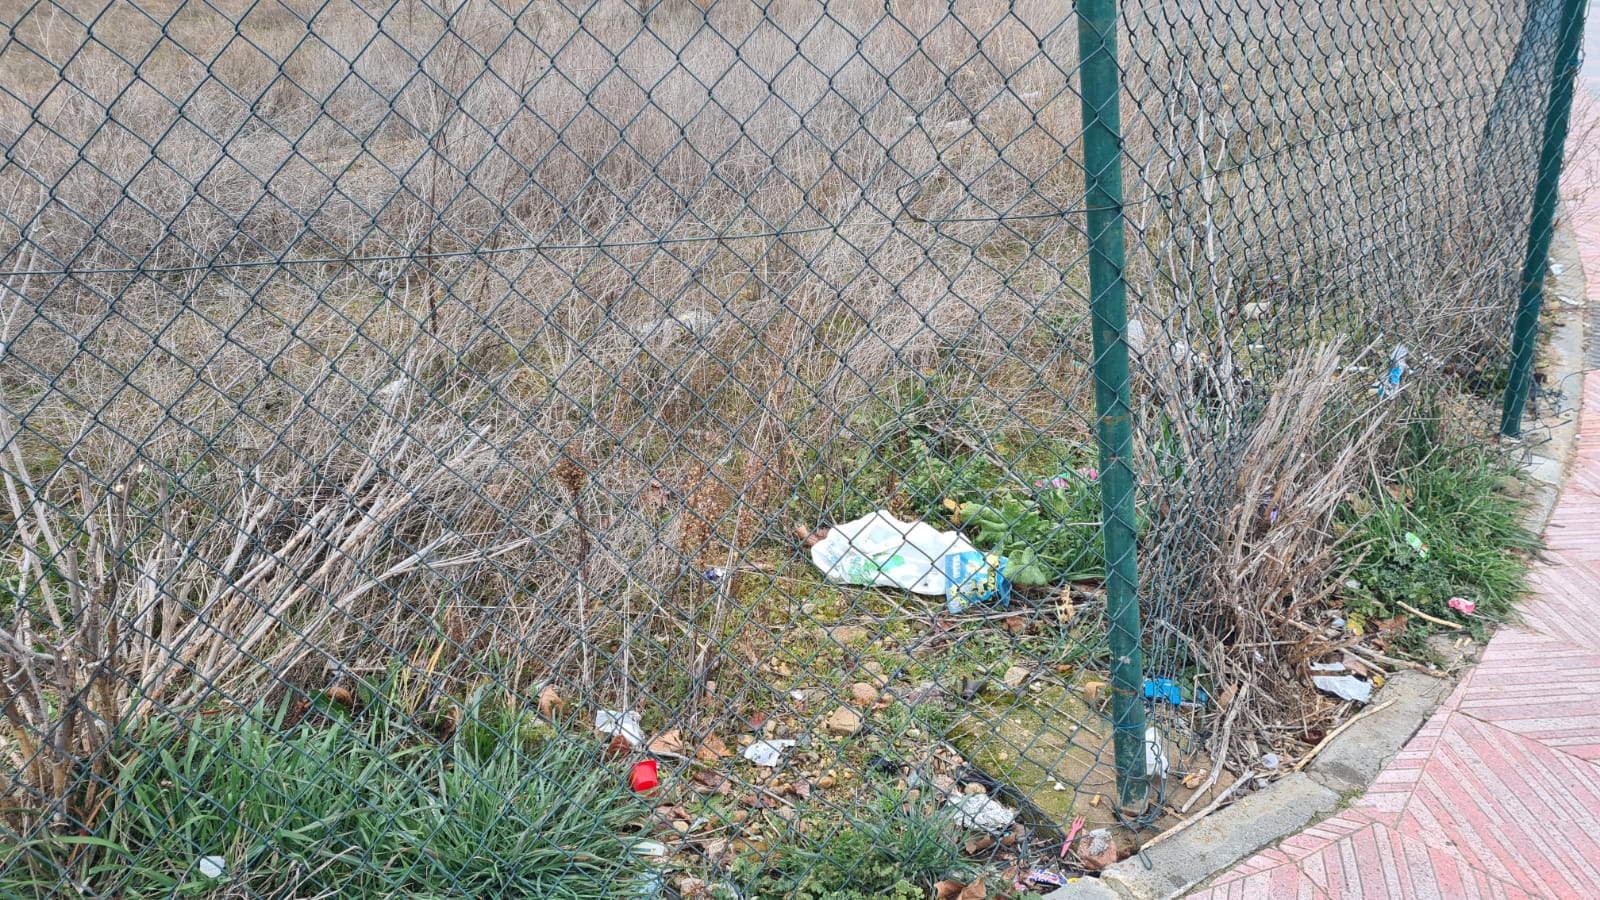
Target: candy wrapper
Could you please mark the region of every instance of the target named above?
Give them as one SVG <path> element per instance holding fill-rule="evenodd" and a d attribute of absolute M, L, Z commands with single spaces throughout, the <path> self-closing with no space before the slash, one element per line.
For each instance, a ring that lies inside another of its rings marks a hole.
<path fill-rule="evenodd" d="M 948 611 L 953 614 L 962 612 L 976 604 L 998 601 L 1001 606 L 1008 606 L 1011 584 L 1005 573 L 1006 557 L 972 551 L 946 555 L 942 561 L 947 584 L 946 593 Z"/>

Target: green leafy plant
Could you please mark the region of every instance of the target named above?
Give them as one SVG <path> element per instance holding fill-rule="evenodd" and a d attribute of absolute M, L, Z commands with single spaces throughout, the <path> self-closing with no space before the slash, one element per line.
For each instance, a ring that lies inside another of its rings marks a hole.
<path fill-rule="evenodd" d="M 1033 494 L 1025 495 L 1008 486 L 994 489 L 985 499 L 959 503 L 956 517 L 979 548 L 1007 557 L 1006 574 L 1014 583 L 1025 586 L 1102 577 L 1104 573 L 1100 525 L 1100 503 L 1095 471 L 1091 468 L 1035 480 Z"/>

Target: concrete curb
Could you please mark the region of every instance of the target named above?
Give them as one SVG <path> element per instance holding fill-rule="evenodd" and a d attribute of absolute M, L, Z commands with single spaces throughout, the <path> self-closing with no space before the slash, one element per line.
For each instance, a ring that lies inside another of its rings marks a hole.
<path fill-rule="evenodd" d="M 1302 773 L 1291 774 L 1213 814 L 1143 854 L 1107 868 L 1098 879 L 1082 878 L 1048 895 L 1047 900 L 1082 900 L 1088 898 L 1131 900 L 1178 897 L 1262 849 L 1327 816 L 1366 789 L 1454 689 L 1458 679 L 1444 679 L 1403 670 L 1390 678 L 1374 698 L 1374 703 L 1394 699 L 1394 704 L 1361 720 L 1334 739 Z M 1583 386 L 1586 289 L 1576 237 L 1564 211 L 1552 244 L 1552 260 L 1561 266 L 1561 275 L 1554 276 L 1538 368 L 1545 376 L 1544 404 L 1557 403 L 1559 408 L 1539 408 L 1537 422 L 1526 425 L 1528 497 L 1527 524 L 1536 534 L 1544 533 L 1575 455 Z"/>

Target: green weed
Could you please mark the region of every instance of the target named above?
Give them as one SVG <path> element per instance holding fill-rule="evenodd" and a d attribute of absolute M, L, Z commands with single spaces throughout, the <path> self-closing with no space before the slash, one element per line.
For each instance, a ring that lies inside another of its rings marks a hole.
<path fill-rule="evenodd" d="M 940 804 L 934 791 L 918 795 L 877 784 L 878 805 L 864 807 L 866 821 L 852 820 L 817 837 L 800 836 L 800 846 L 783 855 L 775 869 L 743 873 L 752 897 L 788 897 L 797 900 L 866 900 L 883 897 L 892 900 L 921 900 L 936 881 L 970 876 L 976 868 L 960 855 L 960 831 L 953 821 L 951 809 Z"/>
<path fill-rule="evenodd" d="M 1498 488 L 1511 471 L 1504 462 L 1484 450 L 1455 442 L 1426 422 L 1413 427 L 1400 448 L 1400 465 L 1391 481 L 1373 484 L 1341 508 L 1337 526 L 1343 530 L 1340 553 L 1351 566 L 1341 596 L 1354 621 L 1388 618 L 1405 612 L 1402 602 L 1433 616 L 1476 626 L 1505 617 L 1524 588 L 1529 555 L 1538 546 L 1537 539 L 1523 527 L 1521 505 Z M 1475 603 L 1475 617 L 1468 618 L 1448 605 L 1453 596 Z"/>
<path fill-rule="evenodd" d="M 222 713 L 202 717 L 187 729 L 163 720 L 142 727 L 135 749 L 119 755 L 112 809 L 90 836 L 45 836 L 0 855 L 0 895 L 60 892 L 66 871 L 79 886 L 112 886 L 123 897 L 199 897 L 238 893 L 274 897 L 337 889 L 340 896 L 357 898 L 493 896 L 595 900 L 621 895 L 642 876 L 629 868 L 625 834 L 649 813 L 608 770 L 593 763 L 594 748 L 572 738 L 524 741 L 516 728 L 486 742 L 477 728 L 471 752 L 457 752 L 455 743 L 422 742 L 400 721 L 372 713 L 351 721 L 288 727 L 259 709 L 252 715 Z M 199 861 L 218 856 L 224 874 L 208 878 Z"/>

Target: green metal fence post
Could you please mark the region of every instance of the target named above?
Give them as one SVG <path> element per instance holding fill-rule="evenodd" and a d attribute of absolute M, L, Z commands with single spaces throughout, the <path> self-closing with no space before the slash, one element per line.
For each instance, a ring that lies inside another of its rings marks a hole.
<path fill-rule="evenodd" d="M 1587 0 L 1565 0 L 1560 25 L 1559 41 L 1546 116 L 1518 307 L 1514 323 L 1512 356 L 1503 405 L 1501 431 L 1506 437 L 1518 437 L 1521 432 L 1521 420 L 1531 386 L 1545 273 L 1559 188 L 1559 180 L 1569 122 L 1581 38 L 1584 28 Z"/>
<path fill-rule="evenodd" d="M 1077 5 L 1088 239 L 1090 248 L 1089 265 L 1104 545 L 1107 569 L 1106 592 L 1111 660 L 1114 742 L 1120 803 L 1126 809 L 1144 810 L 1147 784 L 1140 615 L 1138 606 L 1134 474 L 1132 468 L 1132 433 L 1126 299 L 1121 128 L 1119 106 L 1120 78 L 1116 44 L 1117 10 L 1115 0 L 1079 0 Z"/>

